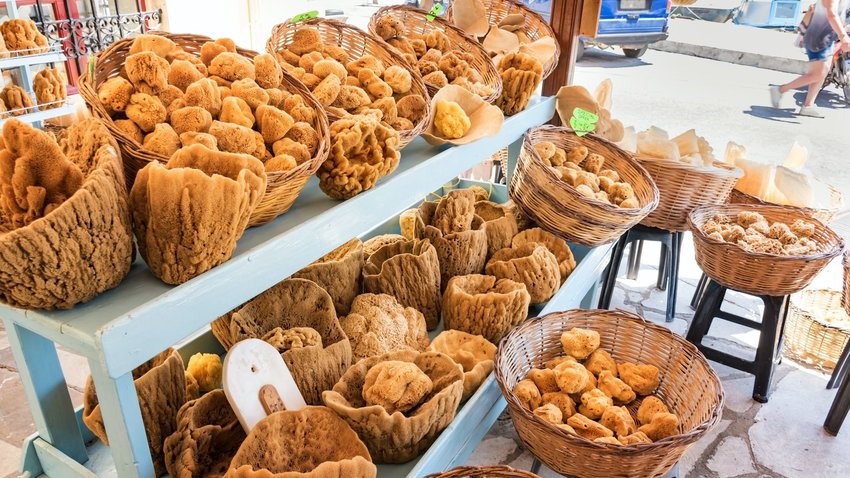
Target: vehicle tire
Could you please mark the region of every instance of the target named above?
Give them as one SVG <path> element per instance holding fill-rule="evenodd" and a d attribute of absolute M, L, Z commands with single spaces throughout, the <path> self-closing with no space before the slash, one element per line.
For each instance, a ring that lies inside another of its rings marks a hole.
<path fill-rule="evenodd" d="M 585 52 L 586 46 L 584 42 L 583 41 L 579 41 L 577 46 L 576 47 L 576 57 L 575 61 L 580 61 L 583 57 Z"/>
<path fill-rule="evenodd" d="M 631 58 L 639 58 L 644 55 L 649 46 L 645 45 L 642 47 L 637 49 L 631 48 L 623 48 L 623 51 L 626 57 Z"/>

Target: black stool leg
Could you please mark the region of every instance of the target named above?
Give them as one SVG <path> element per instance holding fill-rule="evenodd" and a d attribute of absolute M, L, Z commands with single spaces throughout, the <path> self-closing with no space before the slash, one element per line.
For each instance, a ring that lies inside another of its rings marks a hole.
<path fill-rule="evenodd" d="M 682 233 L 671 233 L 672 237 L 672 249 L 668 266 L 665 270 L 665 275 L 668 277 L 667 294 L 666 322 L 673 322 L 675 315 L 677 293 L 678 291 L 678 279 L 679 259 L 681 248 Z"/>
<path fill-rule="evenodd" d="M 531 469 L 530 472 L 535 474 L 539 473 L 542 466 L 542 462 L 537 458 L 535 457 L 532 463 Z"/>
<path fill-rule="evenodd" d="M 624 250 L 627 244 L 628 232 L 622 235 L 613 248 L 610 262 L 608 266 L 606 275 L 604 279 L 603 286 L 600 295 L 598 308 L 602 309 L 609 309 L 614 289 L 616 284 L 617 273 L 624 254 Z"/>
<path fill-rule="evenodd" d="M 637 279 L 640 267 L 643 245 L 644 240 L 638 240 L 632 244 L 629 255 L 627 278 L 633 280 Z"/>
<path fill-rule="evenodd" d="M 668 257 L 672 248 L 667 246 L 663 241 L 661 244 L 659 262 L 657 282 L 657 288 L 663 291 L 667 289 L 668 283 L 667 267 L 670 262 Z"/>
<path fill-rule="evenodd" d="M 700 278 L 697 285 L 693 296 L 690 303 L 690 307 L 695 310 L 699 304 L 700 298 L 704 295 L 708 280 L 707 275 L 703 273 Z"/>
<path fill-rule="evenodd" d="M 848 341 L 835 367 L 831 377 L 826 387 L 828 389 L 832 389 L 836 387 L 841 383 L 844 382 L 850 369 L 850 341 Z"/>
<path fill-rule="evenodd" d="M 690 325 L 686 337 L 687 340 L 695 345 L 699 346 L 707 333 L 723 302 L 726 289 L 719 284 L 713 281 L 708 281 L 705 293 L 700 301 L 691 324 Z"/>
<path fill-rule="evenodd" d="M 770 393 L 770 387 L 775 366 L 779 360 L 783 343 L 783 333 L 785 317 L 788 311 L 789 295 L 780 297 L 763 297 L 765 305 L 758 347 L 755 360 L 755 380 L 753 392 L 753 399 L 761 403 L 767 403 Z"/>
<path fill-rule="evenodd" d="M 824 425 L 825 430 L 832 435 L 837 435 L 850 409 L 850 380 L 845 376 L 827 415 Z"/>

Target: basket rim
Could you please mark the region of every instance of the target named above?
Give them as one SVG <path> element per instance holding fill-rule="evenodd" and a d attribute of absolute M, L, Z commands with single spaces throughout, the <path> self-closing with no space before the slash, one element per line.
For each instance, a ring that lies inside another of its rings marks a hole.
<path fill-rule="evenodd" d="M 495 366 L 494 370 L 498 384 L 512 411 L 517 411 L 527 420 L 546 425 L 548 431 L 556 432 L 570 444 L 613 451 L 618 451 L 622 454 L 636 454 L 657 448 L 662 448 L 671 443 L 680 442 L 693 443 L 715 426 L 721 419 L 725 401 L 725 392 L 718 374 L 697 347 L 669 329 L 651 322 L 639 315 L 622 309 L 572 309 L 566 311 L 554 312 L 527 320 L 509 332 L 499 343 L 494 359 Z M 511 390 L 506 387 L 500 365 L 503 359 L 504 348 L 509 341 L 513 340 L 540 323 L 557 318 L 564 318 L 568 321 L 579 317 L 595 317 L 607 320 L 623 320 L 636 322 L 645 328 L 661 334 L 705 362 L 706 370 L 716 386 L 718 393 L 718 401 L 709 419 L 685 433 L 675 435 L 650 443 L 639 443 L 627 445 L 618 445 L 596 442 L 568 432 L 542 419 L 520 404 Z"/>
<path fill-rule="evenodd" d="M 687 163 L 666 158 L 658 158 L 635 154 L 634 157 L 639 163 L 655 163 L 663 165 L 667 169 L 683 170 L 689 173 L 717 177 L 722 176 L 739 179 L 744 176 L 743 170 L 736 166 L 717 160 L 712 161 L 712 167 L 698 166 Z"/>
<path fill-rule="evenodd" d="M 817 178 L 811 178 L 830 192 L 830 198 L 836 198 L 838 200 L 826 207 L 802 207 L 787 205 L 783 205 L 766 201 L 762 199 L 742 191 L 734 187 L 730 193 L 730 199 L 735 195 L 739 195 L 747 200 L 752 201 L 752 205 L 756 205 L 779 206 L 797 209 L 809 216 L 816 214 L 825 214 L 833 216 L 842 209 L 845 202 L 843 193 L 835 187 Z M 733 202 L 729 204 L 747 204 Z"/>
<path fill-rule="evenodd" d="M 495 85 L 494 92 L 487 96 L 481 96 L 487 103 L 491 103 L 497 99 L 501 94 L 503 87 L 503 83 L 497 67 L 493 62 L 491 58 L 480 42 L 441 16 L 435 16 L 431 22 L 437 24 L 442 28 L 460 36 L 472 49 L 477 51 L 480 57 L 485 60 L 493 77 L 497 80 Z M 383 43 L 390 46 L 386 41 L 379 37 L 375 31 L 376 23 L 377 19 L 396 11 L 400 12 L 413 14 L 422 17 L 427 17 L 429 12 L 415 7 L 411 5 L 388 5 L 380 8 L 371 15 L 367 28 L 369 32 L 376 36 Z M 432 88 L 436 91 L 442 88 L 426 83 L 423 76 L 423 81 L 427 88 Z M 415 69 L 415 65 L 408 65 L 412 68 Z"/>
<path fill-rule="evenodd" d="M 717 247 L 730 252 L 741 253 L 753 258 L 782 262 L 794 262 L 802 260 L 810 261 L 814 260 L 833 259 L 844 251 L 845 241 L 821 221 L 804 213 L 801 209 L 790 206 L 766 205 L 723 204 L 721 205 L 702 206 L 692 210 L 688 215 L 687 222 L 695 240 L 700 240 L 712 247 Z M 740 212 L 745 210 L 762 213 L 763 212 L 771 213 L 788 212 L 805 216 L 800 218 L 814 223 L 827 233 L 835 243 L 830 250 L 809 254 L 784 255 L 747 251 L 736 244 L 717 240 L 704 233 L 701 228 L 702 221 L 697 222 L 697 216 L 711 212 L 715 214 L 727 214 L 731 211 Z"/>
<path fill-rule="evenodd" d="M 657 208 L 660 200 L 660 192 L 648 171 L 630 154 L 615 144 L 600 136 L 589 134 L 579 137 L 581 139 L 590 139 L 614 148 L 623 155 L 624 159 L 631 164 L 651 187 L 654 199 L 640 208 L 623 208 L 591 198 L 586 197 L 579 193 L 575 187 L 557 177 L 554 171 L 543 163 L 533 145 L 532 134 L 538 131 L 557 131 L 576 135 L 573 129 L 561 126 L 543 125 L 537 127 L 529 129 L 523 136 L 524 143 L 530 145 L 526 150 L 537 165 L 543 168 L 545 174 L 559 186 L 581 203 L 591 207 L 598 207 L 610 213 L 632 217 L 645 216 Z"/>
<path fill-rule="evenodd" d="M 801 304 L 807 295 L 813 295 L 821 293 L 827 293 L 831 295 L 835 295 L 842 296 L 843 292 L 827 289 L 807 289 L 798 294 L 792 295 L 790 305 L 793 309 L 797 309 L 801 314 L 801 318 L 811 320 L 825 328 L 831 329 L 850 334 L 850 322 L 843 326 L 840 326 L 822 321 L 818 316 L 812 313 L 812 309 Z M 835 308 L 844 311 L 844 307 L 839 306 Z"/>

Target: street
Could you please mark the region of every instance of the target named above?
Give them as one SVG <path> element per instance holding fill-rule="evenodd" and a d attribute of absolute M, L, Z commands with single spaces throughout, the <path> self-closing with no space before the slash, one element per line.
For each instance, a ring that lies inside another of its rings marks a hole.
<path fill-rule="evenodd" d="M 805 95 L 804 91 L 786 95 L 786 106 L 779 111 L 770 107 L 768 85 L 788 82 L 794 75 L 678 54 L 650 50 L 640 59 L 626 59 L 620 50 L 588 49 L 582 61 L 577 64 L 575 83 L 586 86 L 592 91 L 600 81 L 610 77 L 614 82 L 613 116 L 640 130 L 655 125 L 675 135 L 693 127 L 710 141 L 718 158 L 722 158 L 726 143 L 731 140 L 746 145 L 750 159 L 781 164 L 795 140 L 809 148 L 809 161 L 807 165 L 817 177 L 840 189 L 846 196 L 850 195 L 850 170 L 847 166 L 850 147 L 850 106 L 844 103 L 840 91 L 832 87 L 820 93 L 818 103 L 827 118 L 821 119 L 795 116 L 796 112 Z"/>

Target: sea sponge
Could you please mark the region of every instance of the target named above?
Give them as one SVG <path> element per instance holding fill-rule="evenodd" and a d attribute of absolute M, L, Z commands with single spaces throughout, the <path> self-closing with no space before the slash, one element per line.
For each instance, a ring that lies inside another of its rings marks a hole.
<path fill-rule="evenodd" d="M 600 420 L 600 424 L 612 430 L 617 436 L 621 437 L 631 435 L 637 431 L 637 426 L 629 411 L 626 407 L 612 407 L 607 408 L 604 412 Z"/>
<path fill-rule="evenodd" d="M 254 57 L 253 61 L 255 72 L 255 79 L 258 85 L 265 89 L 276 88 L 280 86 L 282 79 L 282 70 L 275 57 L 269 54 L 261 54 Z"/>
<path fill-rule="evenodd" d="M 563 420 L 566 420 L 577 412 L 575 403 L 567 393 L 558 391 L 556 392 L 544 393 L 542 397 L 542 403 L 547 404 L 551 404 L 557 407 L 562 413 Z"/>
<path fill-rule="evenodd" d="M 348 315 L 340 319 L 341 325 L 352 344 L 352 356 L 354 361 L 388 352 L 409 348 L 423 352 L 428 345 L 428 339 L 423 314 L 411 307 L 403 307 L 392 296 L 384 294 L 363 294 L 356 297 L 352 304 Z"/>
<path fill-rule="evenodd" d="M 322 52 L 329 57 L 343 64 L 347 63 L 349 60 L 349 54 L 345 49 L 335 45 L 324 45 L 320 48 Z"/>
<path fill-rule="evenodd" d="M 608 370 L 604 370 L 599 374 L 597 387 L 613 399 L 617 404 L 627 404 L 635 400 L 636 396 L 635 392 L 624 382 L 618 378 Z"/>
<path fill-rule="evenodd" d="M 203 72 L 199 71 L 195 65 L 189 61 L 185 60 L 175 60 L 171 65 L 168 73 L 167 80 L 169 84 L 174 86 L 185 92 L 188 86 L 198 80 L 206 76 Z"/>
<path fill-rule="evenodd" d="M 282 139 L 275 142 L 272 146 L 273 151 L 276 156 L 283 155 L 287 155 L 293 157 L 296 161 L 297 164 L 301 164 L 311 159 L 311 153 L 307 146 L 295 141 L 290 138 L 285 137 Z"/>
<path fill-rule="evenodd" d="M 251 156 L 212 151 L 200 145 L 181 148 L 165 165 L 153 161 L 140 171 L 130 194 L 130 201 L 134 227 L 140 251 L 152 273 L 167 283 L 174 284 L 182 283 L 229 259 L 248 221 L 250 215 L 265 192 L 266 178 L 262 163 Z M 173 225 L 191 223 L 195 226 L 190 231 Z M 211 217 L 209 211 L 217 212 Z"/>
<path fill-rule="evenodd" d="M 439 74 L 442 78 L 443 87 L 448 84 L 448 80 L 443 72 L 439 70 L 438 62 L 439 58 L 433 61 L 423 58 L 416 62 L 415 66 L 422 76 L 424 81 L 426 77 L 431 79 L 425 83 L 432 84 L 437 77 L 431 76 L 432 75 Z"/>
<path fill-rule="evenodd" d="M 586 171 L 596 174 L 600 171 L 606 159 L 603 156 L 596 153 L 589 153 L 584 162 L 583 166 Z"/>
<path fill-rule="evenodd" d="M 618 370 L 616 362 L 606 350 L 602 349 L 597 349 L 590 355 L 584 365 L 592 373 L 597 376 L 604 370 L 611 372 L 613 376 L 618 377 Z"/>
<path fill-rule="evenodd" d="M 527 243 L 515 248 L 506 248 L 496 252 L 486 265 L 485 272 L 498 278 L 506 278 L 525 285 L 530 296 L 532 305 L 540 304 L 549 300 L 559 288 L 561 283 L 558 263 L 556 257 L 544 246 L 538 243 Z"/>
<path fill-rule="evenodd" d="M 331 75 L 336 76 L 341 82 L 347 79 L 348 73 L 344 65 L 337 61 L 332 59 L 324 59 L 314 63 L 312 73 L 320 79 L 324 79 Z"/>
<path fill-rule="evenodd" d="M 235 45 L 232 40 L 224 38 L 216 40 L 204 43 L 201 47 L 200 52 L 200 58 L 204 65 L 208 67 L 210 66 L 214 58 L 216 58 L 220 53 L 231 52 L 235 53 Z"/>
<path fill-rule="evenodd" d="M 269 102 L 269 96 L 265 89 L 261 88 L 253 79 L 245 78 L 233 82 L 230 89 L 231 95 L 241 98 L 253 109 L 255 110 L 262 105 L 267 105 Z"/>
<path fill-rule="evenodd" d="M 359 72 L 363 69 L 370 69 L 375 75 L 379 77 L 383 75 L 385 68 L 382 61 L 371 55 L 368 54 L 346 64 L 346 68 L 350 75 L 354 76 L 359 78 Z"/>
<path fill-rule="evenodd" d="M 466 189 L 456 189 L 451 191 L 438 202 L 430 224 L 435 227 L 444 235 L 469 231 L 474 220 L 474 205 L 475 197 L 473 191 Z"/>
<path fill-rule="evenodd" d="M 433 388 L 433 382 L 421 369 L 411 362 L 388 360 L 377 364 L 368 370 L 363 387 L 363 397 L 367 405 L 377 405 L 382 407 L 391 415 L 397 412 L 405 413 L 418 405 L 423 398 L 430 393 Z"/>
<path fill-rule="evenodd" d="M 560 340 L 565 353 L 577 359 L 582 360 L 588 357 L 594 351 L 599 348 L 600 342 L 600 336 L 598 332 L 592 330 L 577 328 L 577 327 L 562 333 Z"/>
<path fill-rule="evenodd" d="M 545 404 L 533 410 L 533 414 L 550 423 L 556 424 L 560 424 L 562 422 L 563 418 L 562 412 L 560 410 L 556 405 L 552 404 Z"/>
<path fill-rule="evenodd" d="M 218 117 L 222 106 L 222 100 L 219 88 L 214 81 L 208 78 L 202 78 L 191 84 L 187 88 L 183 98 L 187 106 L 198 106 L 208 110 L 213 117 Z"/>
<path fill-rule="evenodd" d="M 33 89 L 36 95 L 36 100 L 39 105 L 39 109 L 43 110 L 61 107 L 61 102 L 67 98 L 66 83 L 56 69 L 52 68 L 46 68 L 37 73 L 33 80 Z"/>
<path fill-rule="evenodd" d="M 417 123 L 424 116 L 428 106 L 426 100 L 421 95 L 411 94 L 397 100 L 398 116 L 409 120 L 414 123 Z"/>
<path fill-rule="evenodd" d="M 256 119 L 257 125 L 265 143 L 273 143 L 283 138 L 292 126 L 294 122 L 293 118 L 286 112 L 272 106 L 264 105 L 260 105 L 256 110 Z"/>
<path fill-rule="evenodd" d="M 396 65 L 393 65 L 386 68 L 383 75 L 384 80 L 392 89 L 395 94 L 406 94 L 411 90 L 412 84 L 412 77 L 410 73 L 407 69 Z"/>
<path fill-rule="evenodd" d="M 361 278 L 363 263 L 363 253 L 362 242 L 356 238 L 347 242 L 314 262 L 292 276 L 313 281 L 329 293 L 332 298 L 336 312 L 340 316 L 348 314 L 352 303 L 361 289 Z"/>
<path fill-rule="evenodd" d="M 358 71 L 357 77 L 364 90 L 373 98 L 378 99 L 391 96 L 393 95 L 393 89 L 372 70 L 368 68 L 363 68 Z"/>
<path fill-rule="evenodd" d="M 189 146 L 193 144 L 200 144 L 213 151 L 218 151 L 216 138 L 208 133 L 187 132 L 180 135 L 181 144 L 184 146 Z"/>
<path fill-rule="evenodd" d="M 617 365 L 620 379 L 630 387 L 638 394 L 643 396 L 652 394 L 660 384 L 659 369 L 651 364 L 637 365 L 628 362 L 624 362 Z"/>
<path fill-rule="evenodd" d="M 383 16 L 378 19 L 375 24 L 375 33 L 385 41 L 394 38 L 405 36 L 405 28 L 401 21 L 392 16 L 386 15 L 388 16 Z"/>
<path fill-rule="evenodd" d="M 488 246 L 488 258 L 492 258 L 495 253 L 501 249 L 510 247 L 513 239 L 518 233 L 518 226 L 515 216 L 504 206 L 490 201 L 477 199 L 475 206 L 475 214 L 484 219 Z"/>
<path fill-rule="evenodd" d="M 312 93 L 321 104 L 325 106 L 329 106 L 335 102 L 341 91 L 342 87 L 341 81 L 339 77 L 330 73 L 316 86 L 313 89 Z"/>
<path fill-rule="evenodd" d="M 347 199 L 373 187 L 378 179 L 392 172 L 397 167 L 400 157 L 399 150 L 400 138 L 398 132 L 369 115 L 353 115 L 334 121 L 330 127 L 331 144 L 329 157 L 320 167 L 317 173 L 320 180 L 320 187 L 324 193 L 335 199 Z"/>
<path fill-rule="evenodd" d="M 546 141 L 541 142 L 533 144 L 533 149 L 535 150 L 542 161 L 547 165 L 554 166 L 551 162 L 551 160 L 555 155 L 557 149 L 553 143 Z"/>
<path fill-rule="evenodd" d="M 607 437 L 613 437 L 613 431 L 602 425 L 594 421 L 590 418 L 578 412 L 567 420 L 567 424 L 571 426 L 579 436 L 592 440 Z"/>
<path fill-rule="evenodd" d="M 215 56 L 210 63 L 208 71 L 209 75 L 219 77 L 229 81 L 235 81 L 248 78 L 252 80 L 256 78 L 256 73 L 254 65 L 250 60 L 237 53 L 231 52 L 224 52 Z"/>
<path fill-rule="evenodd" d="M 444 54 L 440 59 L 438 63 L 439 68 L 446 76 L 449 81 L 453 81 L 459 78 L 464 78 L 468 75 L 470 67 L 466 61 L 460 57 L 459 53 L 453 50 Z"/>
<path fill-rule="evenodd" d="M 201 132 L 208 132 L 213 121 L 212 115 L 204 108 L 197 106 L 187 106 L 176 110 L 171 113 L 170 125 L 178 135 L 188 131 Z M 163 125 L 156 125 L 158 127 Z"/>
<path fill-rule="evenodd" d="M 332 409 L 350 424 L 364 441 L 376 462 L 393 463 L 405 463 L 425 451 L 442 431 L 453 419 L 463 393 L 463 375 L 459 366 L 449 357 L 439 353 L 404 350 L 365 359 L 353 365 L 336 384 L 333 389 L 322 394 L 325 405 Z M 432 380 L 433 388 L 410 415 L 390 414 L 383 406 L 369 406 L 363 394 L 365 380 L 372 368 L 389 361 L 411 362 Z"/>
<path fill-rule="evenodd" d="M 613 406 L 613 399 L 601 390 L 596 388 L 582 394 L 580 398 L 582 403 L 579 407 L 579 412 L 589 418 L 594 419 L 599 419 L 607 408 Z"/>
<path fill-rule="evenodd" d="M 428 331 L 436 328 L 440 317 L 441 304 L 440 287 L 440 269 L 437 251 L 429 241 L 403 240 L 385 246 L 370 254 L 366 254 L 368 259 L 363 269 L 363 291 L 379 294 L 388 294 L 396 298 L 401 305 L 414 308 L 423 314 Z"/>
<path fill-rule="evenodd" d="M 285 411 L 274 413 L 258 422 L 238 450 L 230 464 L 230 468 L 224 476 L 230 478 L 304 477 L 309 478 L 376 478 L 377 470 L 365 445 L 347 423 L 325 407 L 308 407 L 297 411 Z"/>
<path fill-rule="evenodd" d="M 500 279 L 490 276 L 472 274 L 454 277 L 448 281 L 442 304 L 446 329 L 456 329 L 475 335 L 481 335 L 491 342 L 496 343 L 512 328 L 527 317 L 530 298 L 523 284 L 517 283 L 507 279 Z"/>
<path fill-rule="evenodd" d="M 624 445 L 629 445 L 641 443 L 650 443 L 653 441 L 644 433 L 639 431 L 628 435 L 619 437 L 619 441 Z"/>
<path fill-rule="evenodd" d="M 428 348 L 429 351 L 441 352 L 447 355 L 456 363 L 462 367 L 464 374 L 464 390 L 461 401 L 465 401 L 472 396 L 494 368 L 494 358 L 497 347 L 481 336 L 468 334 L 464 332 L 455 330 L 448 330 L 440 333 L 434 340 Z"/>
<path fill-rule="evenodd" d="M 141 144 L 144 139 L 144 132 L 140 129 L 138 125 L 131 120 L 127 119 L 123 119 L 121 120 L 115 120 L 114 123 L 117 128 L 125 133 L 132 139 Z"/>
<path fill-rule="evenodd" d="M 586 370 L 582 365 L 576 362 L 566 361 L 552 369 L 558 386 L 560 390 L 565 393 L 572 394 L 578 393 L 585 389 L 588 382 L 588 378 Z"/>
<path fill-rule="evenodd" d="M 288 46 L 288 49 L 293 53 L 297 55 L 301 55 L 315 51 L 321 51 L 323 44 L 319 31 L 317 29 L 310 27 L 305 27 L 297 29 L 293 36 L 292 41 Z"/>
<path fill-rule="evenodd" d="M 671 413 L 665 413 L 661 412 L 653 415 L 649 423 L 640 426 L 638 430 L 646 434 L 651 440 L 656 441 L 678 434 L 679 420 L 677 416 Z"/>
<path fill-rule="evenodd" d="M 553 392 L 560 392 L 561 390 L 558 384 L 555 372 L 551 369 L 540 369 L 534 368 L 526 374 L 526 378 L 532 380 L 540 391 L 541 393 L 545 394 Z"/>
<path fill-rule="evenodd" d="M 457 139 L 462 137 L 468 132 L 471 127 L 471 121 L 460 105 L 454 102 L 443 100 L 439 100 L 436 105 L 436 109 L 434 119 L 434 125 L 442 137 L 449 139 Z"/>
<path fill-rule="evenodd" d="M 190 357 L 187 367 L 187 371 L 197 382 L 202 392 L 209 392 L 220 387 L 222 380 L 222 364 L 220 356 L 216 354 L 200 353 L 196 353 Z"/>
<path fill-rule="evenodd" d="M 230 96 L 223 99 L 219 118 L 222 122 L 233 123 L 248 128 L 253 128 L 255 121 L 255 117 L 250 106 L 241 98 L 234 96 Z"/>
<path fill-rule="evenodd" d="M 273 346 L 278 352 L 283 353 L 292 350 L 307 347 L 316 347 L 323 348 L 322 336 L 318 331 L 311 327 L 293 327 L 285 329 L 281 327 L 276 327 L 263 336 L 262 340 Z"/>
<path fill-rule="evenodd" d="M 359 87 L 347 85 L 342 85 L 338 94 L 331 106 L 336 107 L 349 111 L 352 111 L 358 108 L 369 105 L 372 101 L 366 91 Z"/>
<path fill-rule="evenodd" d="M 174 50 L 178 48 L 176 44 L 170 39 L 161 35 L 142 34 L 134 37 L 129 50 L 130 55 L 142 52 L 151 52 L 163 58 L 167 58 Z"/>
<path fill-rule="evenodd" d="M 16 56 L 21 56 L 32 55 L 47 52 L 49 47 L 46 37 L 39 32 L 35 22 L 27 18 L 28 19 L 8 19 L 0 24 L 0 28 L 6 48 Z"/>
<path fill-rule="evenodd" d="M 510 246 L 515 248 L 527 243 L 539 243 L 544 245 L 557 259 L 559 266 L 560 277 L 562 284 L 576 267 L 576 262 L 573 254 L 566 242 L 562 239 L 540 228 L 526 228 L 514 236 Z"/>
<path fill-rule="evenodd" d="M 216 138 L 218 147 L 221 151 L 235 153 L 252 154 L 256 149 L 256 143 L 253 130 L 239 125 L 218 121 L 214 121 L 207 132 Z"/>
<path fill-rule="evenodd" d="M 643 425 L 649 424 L 655 415 L 661 413 L 668 414 L 669 410 L 665 404 L 660 399 L 655 396 L 648 396 L 643 399 L 639 408 L 638 407 L 637 415 L 638 421 Z"/>
<path fill-rule="evenodd" d="M 131 97 L 135 90 L 132 84 L 127 80 L 119 76 L 111 78 L 104 82 L 98 89 L 98 97 L 100 101 L 107 109 L 110 113 L 123 112 L 129 103 Z"/>
<path fill-rule="evenodd" d="M 527 408 L 530 411 L 537 409 L 542 403 L 542 396 L 539 390 L 533 381 L 529 379 L 524 379 L 526 380 L 519 381 L 513 389 L 513 393 L 523 406 Z"/>
<path fill-rule="evenodd" d="M 524 110 L 527 106 L 531 95 L 536 89 L 542 79 L 542 65 L 538 59 L 525 53 L 512 52 L 505 55 L 501 60 L 498 67 L 503 84 L 503 89 L 500 96 L 494 103 L 501 108 L 505 115 L 512 115 Z"/>
<path fill-rule="evenodd" d="M 310 158 L 317 153 L 320 139 L 318 133 L 310 124 L 303 122 L 296 122 L 290 127 L 285 136 L 295 142 L 303 145 L 307 148 Z"/>
<path fill-rule="evenodd" d="M 319 51 L 315 51 L 304 55 L 300 58 L 298 63 L 298 67 L 305 69 L 305 75 L 300 78 L 301 82 L 305 82 L 307 74 L 312 74 L 313 70 L 315 64 L 324 59 L 324 56 Z"/>
<path fill-rule="evenodd" d="M 156 125 L 154 131 L 145 136 L 143 143 L 143 147 L 148 150 L 155 152 L 164 156 L 169 157 L 182 146 L 179 136 L 169 123 L 161 123 Z"/>
<path fill-rule="evenodd" d="M 168 84 L 168 78 L 170 67 L 169 63 L 164 58 L 159 56 L 152 52 L 147 51 L 127 56 L 124 65 L 128 80 L 132 83 L 137 91 L 154 95 L 165 89 Z"/>
<path fill-rule="evenodd" d="M 396 101 L 393 97 L 387 97 L 376 100 L 368 108 L 380 110 L 382 114 L 382 120 L 392 125 L 398 118 L 398 111 Z"/>
<path fill-rule="evenodd" d="M 26 90 L 12 83 L 10 83 L 5 86 L 0 94 L 0 99 L 12 116 L 18 116 L 33 112 L 33 102 Z"/>
<path fill-rule="evenodd" d="M 233 457 L 246 436 L 237 417 L 230 406 L 223 390 L 215 390 L 199 398 L 189 401 L 180 408 L 176 418 L 177 428 L 173 434 L 166 438 L 163 446 L 165 466 L 172 477 L 199 478 L 210 476 L 222 476 L 227 470 Z"/>

